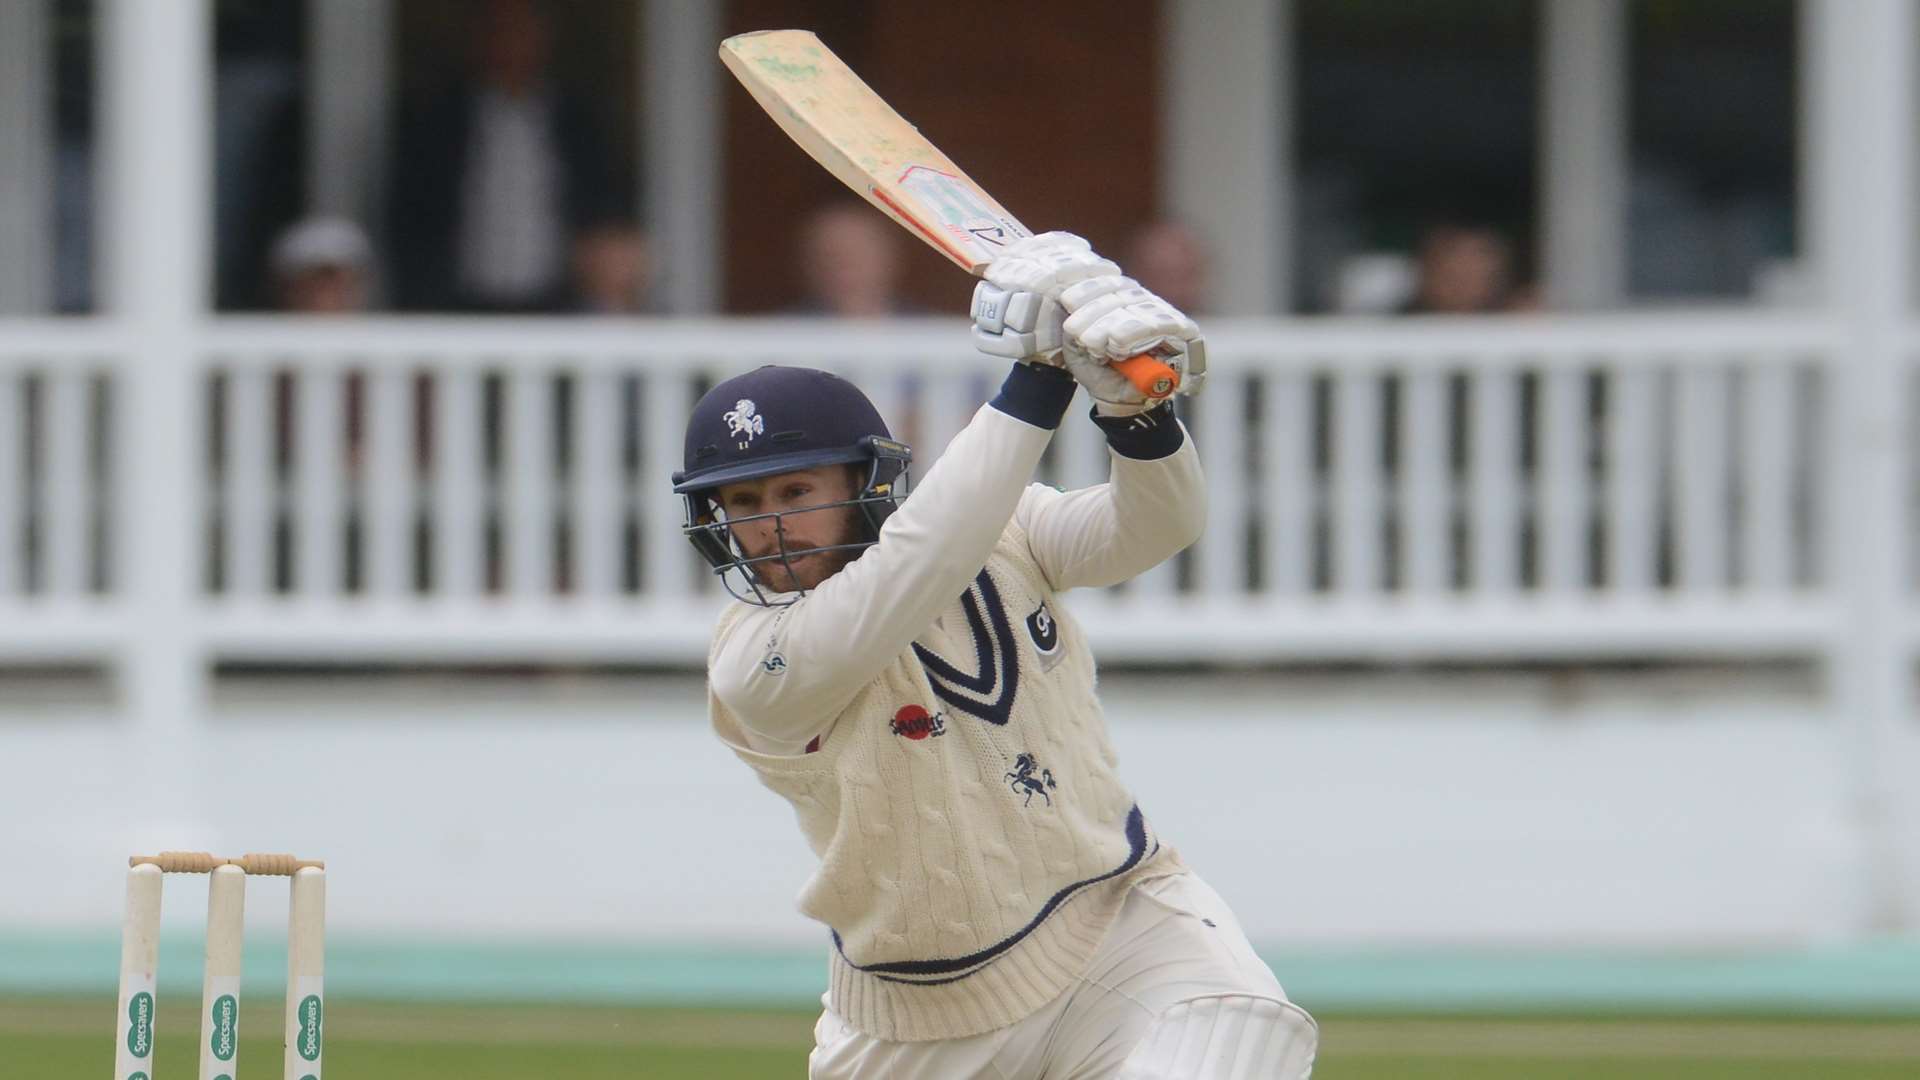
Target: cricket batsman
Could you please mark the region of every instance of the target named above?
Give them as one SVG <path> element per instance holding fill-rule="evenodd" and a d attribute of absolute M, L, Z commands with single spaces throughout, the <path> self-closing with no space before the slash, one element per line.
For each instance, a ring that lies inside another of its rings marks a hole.
<path fill-rule="evenodd" d="M 1196 541 L 1206 512 L 1199 457 L 1170 405 L 1146 399 L 1108 362 L 1151 351 L 1182 372 L 1205 366 L 1196 324 L 1067 233 L 1047 233 L 1019 241 L 989 267 L 973 298 L 973 337 L 980 350 L 1015 361 L 997 395 L 976 413 L 906 498 L 909 455 L 858 388 L 824 371 L 768 366 L 719 383 L 692 411 L 675 490 L 686 498 L 689 538 L 738 598 L 720 614 L 709 654 L 710 715 L 717 735 L 792 807 L 818 863 L 798 906 L 830 930 L 829 983 L 808 1066 L 818 1080 L 985 1077 L 1246 1080 L 1308 1077 L 1318 1031 L 1251 947 L 1226 903 L 1162 839 L 1118 775 L 1084 634 L 1060 599 L 1070 589 L 1122 583 Z M 1067 493 L 1033 483 L 1033 473 L 1079 386 L 1087 388 L 1110 449 L 1110 481 Z"/>

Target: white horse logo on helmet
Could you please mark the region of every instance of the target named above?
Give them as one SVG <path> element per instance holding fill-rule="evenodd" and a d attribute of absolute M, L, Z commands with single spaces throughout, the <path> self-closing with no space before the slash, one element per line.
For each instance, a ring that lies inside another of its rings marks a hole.
<path fill-rule="evenodd" d="M 722 418 L 728 423 L 731 435 L 739 438 L 738 448 L 746 449 L 755 436 L 764 433 L 764 418 L 757 414 L 755 403 L 749 399 L 739 399 L 734 409 L 725 413 Z"/>

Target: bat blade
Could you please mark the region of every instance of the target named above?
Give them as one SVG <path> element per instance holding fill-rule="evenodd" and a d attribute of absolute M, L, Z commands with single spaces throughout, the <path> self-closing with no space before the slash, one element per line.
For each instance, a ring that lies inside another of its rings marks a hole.
<path fill-rule="evenodd" d="M 969 273 L 979 276 L 1007 245 L 1032 233 L 879 96 L 810 31 L 774 30 L 735 35 L 722 41 L 719 58 L 782 130 L 812 158 L 861 196 Z M 1167 398 L 1179 387 L 1179 374 L 1154 356 L 1141 354 L 1112 364 L 1149 398 Z"/>
<path fill-rule="evenodd" d="M 878 95 L 810 31 L 776 30 L 736 35 L 721 42 L 720 59 L 787 135 L 814 159 L 853 190 L 963 269 L 978 275 L 1006 245 L 1031 233 Z"/>

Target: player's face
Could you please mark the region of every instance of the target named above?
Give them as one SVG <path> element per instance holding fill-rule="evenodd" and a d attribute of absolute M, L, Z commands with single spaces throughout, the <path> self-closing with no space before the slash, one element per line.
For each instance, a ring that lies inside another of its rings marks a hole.
<path fill-rule="evenodd" d="M 832 505 L 854 499 L 855 486 L 851 471 L 846 466 L 833 465 L 721 486 L 717 498 L 727 520 L 779 513 L 778 526 L 772 517 L 740 522 L 731 527 L 738 546 L 748 559 L 857 542 L 856 507 Z M 752 564 L 760 584 L 779 593 L 814 588 L 859 555 L 858 548 L 814 553 Z"/>

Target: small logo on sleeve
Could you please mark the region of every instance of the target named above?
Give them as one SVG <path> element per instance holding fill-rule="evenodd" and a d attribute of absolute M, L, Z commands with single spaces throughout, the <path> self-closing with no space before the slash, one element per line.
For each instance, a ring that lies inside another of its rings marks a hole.
<path fill-rule="evenodd" d="M 946 729 L 943 714 L 938 712 L 931 714 L 922 706 L 911 704 L 900 708 L 891 722 L 891 730 L 895 735 L 916 741 L 945 735 Z"/>
<path fill-rule="evenodd" d="M 1040 658 L 1042 671 L 1050 671 L 1062 657 L 1059 624 L 1044 602 L 1025 618 L 1025 622 L 1030 638 Z"/>
<path fill-rule="evenodd" d="M 759 664 L 760 668 L 770 676 L 781 676 L 787 669 L 788 664 L 781 650 L 782 629 L 786 614 L 783 610 L 774 617 L 764 645 L 763 657 Z"/>

